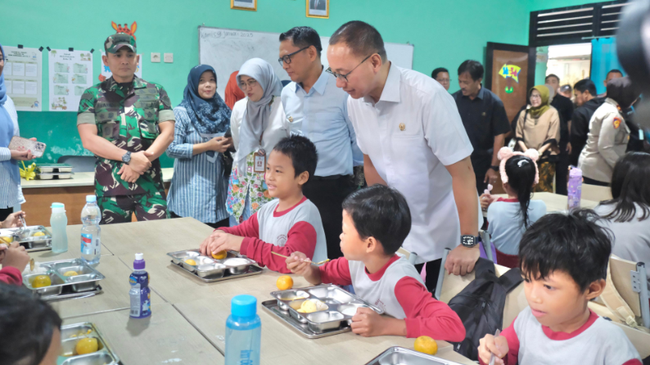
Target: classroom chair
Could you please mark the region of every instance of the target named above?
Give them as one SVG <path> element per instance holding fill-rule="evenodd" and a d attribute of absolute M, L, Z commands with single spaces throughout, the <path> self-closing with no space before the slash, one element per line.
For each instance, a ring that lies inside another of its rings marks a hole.
<path fill-rule="evenodd" d="M 415 265 L 418 256 L 417 253 L 408 251 L 402 247 L 400 247 L 397 252 L 398 254 L 408 260 L 411 264 Z"/>
<path fill-rule="evenodd" d="M 599 186 L 587 184 L 582 184 L 581 200 L 582 199 L 588 200 L 592 201 L 599 202 L 612 199 L 611 191 L 610 187 Z"/>
<path fill-rule="evenodd" d="M 648 297 L 647 278 L 647 274 L 644 263 L 626 260 L 611 254 L 609 262 L 612 281 L 616 289 L 622 298 L 632 311 L 636 319 L 638 324 L 642 324 L 645 328 L 650 328 L 650 303 Z"/>
<path fill-rule="evenodd" d="M 464 276 L 449 275 L 444 268 L 445 262 L 450 249 L 446 249 L 442 260 L 438 283 L 434 294 L 435 298 L 445 303 L 447 303 L 473 281 L 475 277 L 474 271 Z M 528 306 L 528 305 L 522 285 L 519 285 L 507 294 L 504 310 L 502 328 L 508 327 L 521 311 Z M 506 273 L 510 269 L 501 265 L 495 264 L 495 272 L 498 277 Z"/>
<path fill-rule="evenodd" d="M 57 163 L 66 163 L 72 166 L 72 172 L 95 172 L 95 156 L 83 156 L 65 155 L 67 156 L 62 156 L 58 159 Z"/>

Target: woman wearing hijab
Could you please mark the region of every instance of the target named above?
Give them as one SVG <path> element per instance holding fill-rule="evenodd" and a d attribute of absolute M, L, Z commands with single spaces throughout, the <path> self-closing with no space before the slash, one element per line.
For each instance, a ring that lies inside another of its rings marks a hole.
<path fill-rule="evenodd" d="M 176 121 L 173 141 L 167 150 L 168 156 L 174 158 L 174 172 L 167 200 L 172 217 L 192 217 L 215 228 L 229 225 L 225 202 L 227 191 L 227 178 L 219 153 L 223 153 L 232 145 L 232 139 L 223 137 L 230 127 L 231 110 L 216 92 L 217 83 L 215 70 L 209 65 L 198 65 L 191 70 L 188 76 L 188 83 L 184 91 L 183 101 L 174 110 Z"/>
<path fill-rule="evenodd" d="M 3 72 L 6 56 L 5 51 L 0 44 L 0 156 L 0 222 L 5 220 L 13 211 L 13 207 L 25 202 L 20 185 L 20 175 L 18 161 L 32 160 L 33 156 L 30 151 L 25 151 L 9 150 L 8 147 L 13 136 L 19 136 L 19 128 L 17 118 L 17 113 L 12 99 L 7 95 Z"/>
<path fill-rule="evenodd" d="M 611 180 L 614 166 L 620 157 L 625 154 L 628 143 L 630 132 L 626 123 L 624 110 L 629 109 L 641 94 L 632 84 L 628 76 L 612 80 L 607 84 L 607 99 L 595 112 L 591 118 L 587 142 L 579 158 L 579 167 L 582 171 L 584 182 L 588 184 L 607 186 Z"/>
<path fill-rule="evenodd" d="M 226 104 L 232 109 L 235 103 L 241 99 L 245 98 L 245 94 L 243 92 L 239 87 L 238 81 L 237 79 L 238 71 L 234 71 L 230 76 L 225 89 L 224 95 Z"/>
<path fill-rule="evenodd" d="M 539 153 L 540 157 L 538 161 L 539 179 L 539 183 L 535 186 L 534 191 L 539 192 L 553 192 L 553 181 L 555 173 L 557 157 L 559 152 L 558 143 L 560 136 L 560 123 L 559 114 L 556 109 L 549 105 L 550 96 L 550 92 L 548 87 L 544 85 L 539 85 L 532 88 L 529 93 L 529 105 L 524 113 L 520 113 L 516 128 L 516 137 L 518 147 L 524 152 L 530 149 L 536 149 Z"/>
<path fill-rule="evenodd" d="M 285 115 L 282 107 L 281 98 L 282 84 L 269 63 L 259 58 L 254 58 L 245 62 L 240 69 L 237 78 L 240 89 L 245 93 L 246 98 L 235 103 L 232 114 L 231 127 L 233 142 L 236 151 L 228 189 L 227 208 L 233 219 L 232 224 L 237 224 L 248 218 L 270 199 L 264 177 L 267 156 L 281 139 L 289 136 L 289 132 L 284 126 Z"/>

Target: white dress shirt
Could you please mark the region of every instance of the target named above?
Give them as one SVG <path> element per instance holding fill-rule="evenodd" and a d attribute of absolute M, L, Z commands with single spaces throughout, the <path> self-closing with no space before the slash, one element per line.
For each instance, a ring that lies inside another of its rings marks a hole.
<path fill-rule="evenodd" d="M 358 145 L 362 152 L 370 157 L 380 177 L 390 186 L 401 192 L 407 200 L 412 215 L 412 228 L 403 245 L 405 249 L 417 253 L 420 262 L 433 260 L 441 258 L 445 248 L 453 248 L 460 243 L 460 221 L 453 193 L 451 176 L 445 167 L 458 162 L 471 155 L 473 149 L 461 120 L 454 98 L 438 83 L 424 74 L 391 65 L 380 100 L 375 104 L 369 96 L 361 99 L 348 98 L 348 112 L 356 133 Z"/>

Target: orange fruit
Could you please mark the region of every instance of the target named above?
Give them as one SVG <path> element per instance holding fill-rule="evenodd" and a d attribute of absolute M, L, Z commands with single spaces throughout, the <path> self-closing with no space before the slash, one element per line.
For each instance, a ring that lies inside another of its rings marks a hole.
<path fill-rule="evenodd" d="M 87 354 L 92 353 L 98 351 L 98 342 L 97 338 L 83 338 L 77 342 L 76 347 L 75 345 L 76 354 L 79 355 Z"/>
<path fill-rule="evenodd" d="M 186 259 L 185 262 L 186 263 L 190 265 L 196 266 L 197 264 L 195 260 L 191 259 Z"/>
<path fill-rule="evenodd" d="M 415 350 L 426 354 L 435 355 L 438 349 L 438 346 L 435 340 L 428 336 L 420 336 L 415 340 L 414 347 Z"/>
<path fill-rule="evenodd" d="M 224 250 L 217 253 L 212 253 L 211 256 L 215 259 L 219 260 L 223 259 L 227 257 L 227 251 Z"/>
<path fill-rule="evenodd" d="M 287 290 L 292 288 L 293 286 L 293 281 L 291 277 L 286 275 L 278 278 L 276 282 L 276 285 L 279 290 Z"/>
<path fill-rule="evenodd" d="M 33 288 L 37 288 L 46 287 L 52 285 L 51 279 L 49 276 L 45 275 L 39 275 L 34 278 L 32 282 L 32 286 Z"/>

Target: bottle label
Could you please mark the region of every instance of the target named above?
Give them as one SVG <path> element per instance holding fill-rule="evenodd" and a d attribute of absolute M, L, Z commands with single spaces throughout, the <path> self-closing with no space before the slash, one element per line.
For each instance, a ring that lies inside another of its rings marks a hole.
<path fill-rule="evenodd" d="M 129 293 L 130 297 L 130 317 L 137 318 L 144 318 L 150 316 L 151 314 L 150 290 L 147 284 L 148 282 L 148 274 L 139 276 L 134 275 L 130 275 L 129 281 L 131 286 Z"/>
<path fill-rule="evenodd" d="M 130 280 L 132 287 L 130 291 L 130 317 L 140 317 L 141 311 L 140 285 L 136 282 L 134 285 L 133 281 L 134 277 L 131 276 Z"/>
<path fill-rule="evenodd" d="M 92 234 L 85 233 L 81 233 L 81 253 L 91 255 L 93 252 L 93 239 Z"/>

